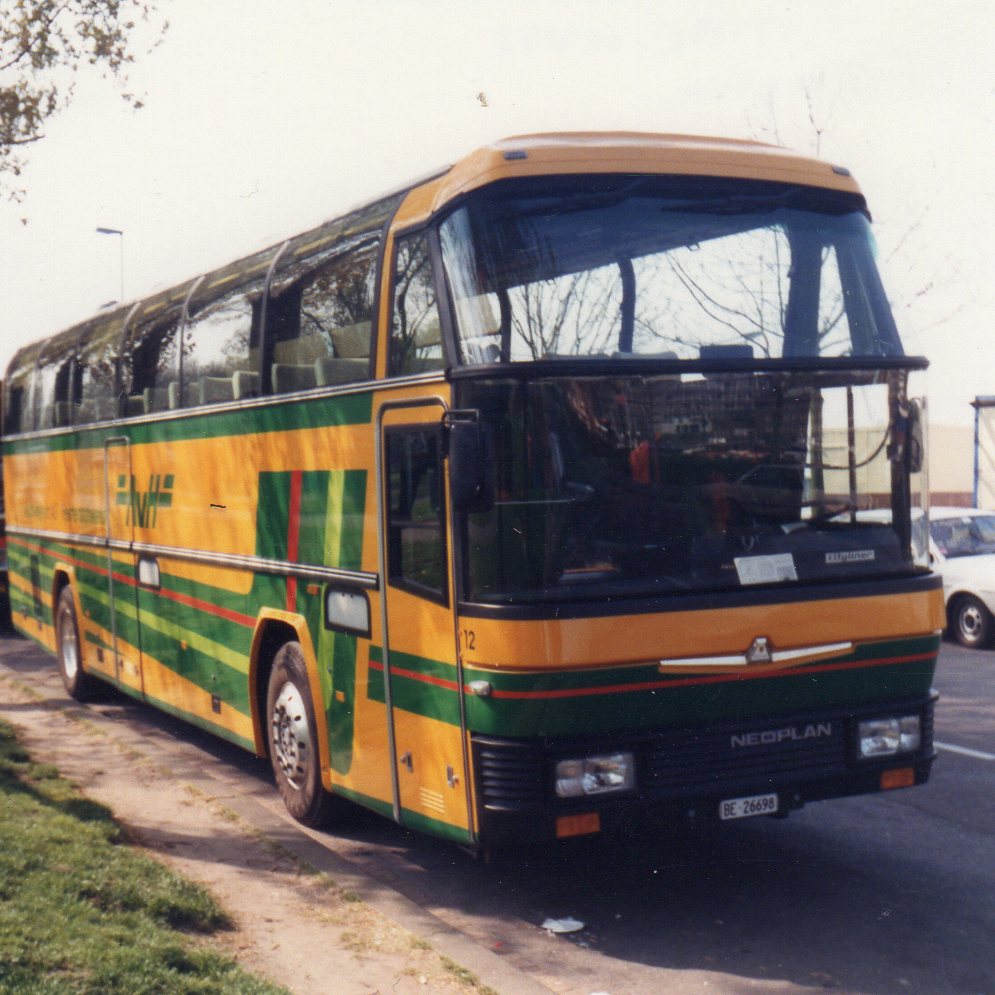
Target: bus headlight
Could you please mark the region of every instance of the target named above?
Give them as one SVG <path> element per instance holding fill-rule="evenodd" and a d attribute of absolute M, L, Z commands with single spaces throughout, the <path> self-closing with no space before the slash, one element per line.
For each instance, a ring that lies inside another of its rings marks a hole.
<path fill-rule="evenodd" d="M 861 759 L 881 757 L 914 752 L 920 748 L 921 742 L 920 720 L 918 714 L 909 716 L 866 720 L 859 723 L 859 744 Z"/>
<path fill-rule="evenodd" d="M 560 760 L 556 765 L 556 795 L 561 798 L 581 797 L 630 790 L 634 787 L 634 758 L 630 751 L 575 759 Z"/>

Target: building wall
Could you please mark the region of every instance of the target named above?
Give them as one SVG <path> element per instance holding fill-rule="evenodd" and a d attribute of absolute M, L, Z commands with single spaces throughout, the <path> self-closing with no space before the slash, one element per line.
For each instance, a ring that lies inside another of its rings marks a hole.
<path fill-rule="evenodd" d="M 930 504 L 934 506 L 971 506 L 973 498 L 973 426 L 930 425 L 928 437 L 928 477 L 930 492 Z M 859 428 L 855 433 L 858 489 L 865 494 L 877 495 L 882 505 L 886 503 L 890 487 L 890 465 L 879 449 L 885 429 L 881 428 Z M 995 508 L 995 410 L 990 425 L 981 434 L 981 486 L 979 490 L 979 503 L 981 507 Z M 826 460 L 831 465 L 846 465 L 846 431 L 836 430 L 826 433 Z M 843 494 L 848 490 L 848 473 L 843 469 L 826 471 L 826 491 Z"/>
<path fill-rule="evenodd" d="M 929 430 L 928 449 L 930 500 L 932 505 L 971 506 L 973 499 L 973 489 L 974 435 L 972 426 L 930 425 Z M 990 485 L 995 485 L 995 466 L 990 459 L 995 453 L 995 435 L 988 444 L 989 462 L 988 480 Z M 979 495 L 981 507 L 995 508 L 995 488 L 989 486 L 986 504 Z"/>

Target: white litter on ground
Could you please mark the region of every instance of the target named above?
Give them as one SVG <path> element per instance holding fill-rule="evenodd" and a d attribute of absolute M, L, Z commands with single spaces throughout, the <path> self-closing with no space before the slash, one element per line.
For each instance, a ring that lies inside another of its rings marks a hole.
<path fill-rule="evenodd" d="M 542 928 L 553 933 L 570 933 L 579 931 L 583 929 L 585 924 L 582 922 L 573 918 L 567 917 L 559 919 L 548 918 L 542 923 Z"/>

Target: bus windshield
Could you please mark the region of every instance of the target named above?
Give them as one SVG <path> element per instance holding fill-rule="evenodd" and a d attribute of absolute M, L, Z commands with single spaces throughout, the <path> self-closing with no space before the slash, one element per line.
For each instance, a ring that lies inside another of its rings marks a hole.
<path fill-rule="evenodd" d="M 875 266 L 870 226 L 859 197 L 812 188 L 754 181 L 680 177 L 584 177 L 507 181 L 472 196 L 444 220 L 440 229 L 443 257 L 455 307 L 460 363 L 479 364 L 553 359 L 651 357 L 677 359 L 896 356 L 903 352 Z"/>
<path fill-rule="evenodd" d="M 494 437 L 496 474 L 494 507 L 461 517 L 465 595 L 470 601 L 499 602 L 581 599 L 725 589 L 901 575 L 928 568 L 924 556 L 910 542 L 911 507 L 922 505 L 921 489 L 911 489 L 903 408 L 908 375 L 905 371 L 795 370 L 626 376 L 615 376 L 499 377 L 463 380 L 461 404 L 476 409 Z"/>

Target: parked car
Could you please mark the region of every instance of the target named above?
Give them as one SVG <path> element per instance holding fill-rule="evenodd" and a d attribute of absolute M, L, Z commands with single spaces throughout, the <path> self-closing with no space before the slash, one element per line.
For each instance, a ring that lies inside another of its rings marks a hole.
<path fill-rule="evenodd" d="M 934 570 L 942 574 L 948 634 L 966 647 L 977 648 L 989 646 L 995 641 L 995 512 L 975 508 L 934 506 L 929 509 L 929 557 Z M 912 541 L 918 555 L 923 555 L 926 536 L 921 513 L 917 508 L 913 513 Z M 858 510 L 857 520 L 868 522 L 891 522 L 890 509 Z"/>
<path fill-rule="evenodd" d="M 995 634 L 995 512 L 969 508 L 935 507 L 930 509 L 930 552 L 936 569 L 942 573 L 949 632 L 963 646 L 980 647 L 990 645 Z"/>

